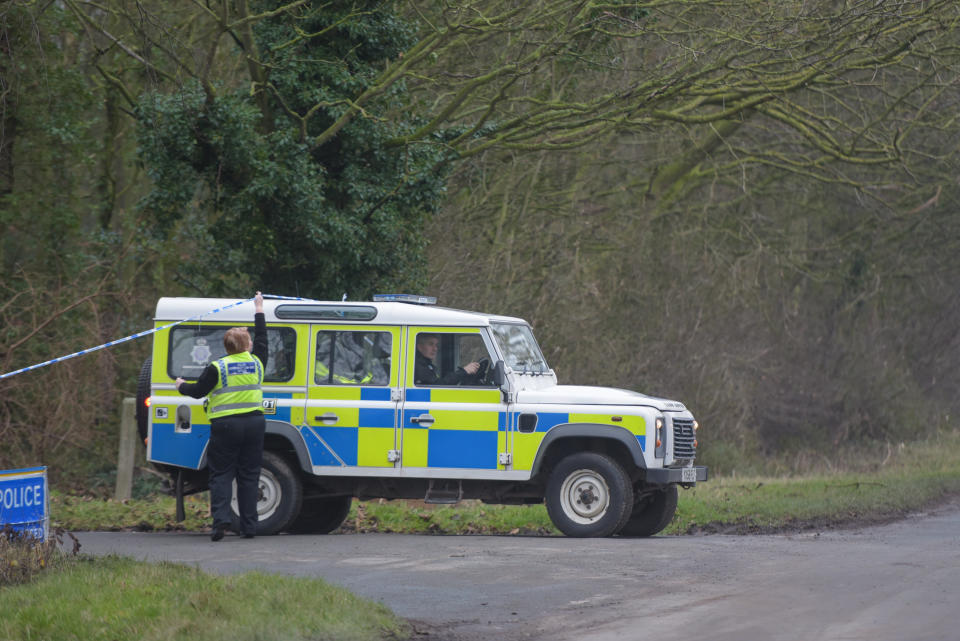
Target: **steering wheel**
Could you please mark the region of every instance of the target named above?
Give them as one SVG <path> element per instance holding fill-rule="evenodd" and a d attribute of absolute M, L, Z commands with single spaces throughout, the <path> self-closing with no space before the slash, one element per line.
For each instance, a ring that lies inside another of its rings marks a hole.
<path fill-rule="evenodd" d="M 478 371 L 474 374 L 475 380 L 482 384 L 485 380 L 485 379 L 489 365 L 489 359 L 483 358 L 478 363 Z"/>

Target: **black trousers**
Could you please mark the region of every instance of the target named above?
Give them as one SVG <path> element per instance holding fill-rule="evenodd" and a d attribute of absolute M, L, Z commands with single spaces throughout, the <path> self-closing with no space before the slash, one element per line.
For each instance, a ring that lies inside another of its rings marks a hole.
<path fill-rule="evenodd" d="M 255 534 L 258 519 L 257 508 L 259 478 L 262 460 L 265 420 L 262 414 L 247 414 L 211 419 L 211 433 L 207 453 L 209 477 L 211 512 L 214 527 L 232 528 L 231 502 L 233 481 L 237 480 L 237 493 L 239 518 L 239 533 Z"/>

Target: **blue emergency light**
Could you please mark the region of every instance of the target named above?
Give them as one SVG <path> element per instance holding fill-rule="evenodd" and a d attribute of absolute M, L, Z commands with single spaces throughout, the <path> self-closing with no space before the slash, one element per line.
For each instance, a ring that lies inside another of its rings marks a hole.
<path fill-rule="evenodd" d="M 377 294 L 372 297 L 373 302 L 399 302 L 424 305 L 435 305 L 437 301 L 436 297 L 410 294 Z"/>

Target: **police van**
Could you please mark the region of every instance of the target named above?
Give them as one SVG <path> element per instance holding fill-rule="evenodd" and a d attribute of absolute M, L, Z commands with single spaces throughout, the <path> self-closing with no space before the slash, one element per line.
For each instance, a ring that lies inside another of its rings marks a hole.
<path fill-rule="evenodd" d="M 678 486 L 688 487 L 707 479 L 707 467 L 695 466 L 698 423 L 682 403 L 614 388 L 561 385 L 547 364 L 528 323 L 519 318 L 437 307 L 433 299 L 417 296 L 381 296 L 369 302 L 264 300 L 270 354 L 262 386 L 266 433 L 258 502 L 258 533 L 329 533 L 341 525 L 354 498 L 418 499 L 435 503 L 454 503 L 465 498 L 505 504 L 545 503 L 555 527 L 570 537 L 651 536 L 669 525 L 677 506 Z M 161 298 L 157 305 L 152 355 L 143 366 L 138 386 L 137 420 L 150 462 L 170 476 L 178 499 L 178 517 L 182 518 L 182 496 L 207 489 L 206 454 L 210 428 L 203 401 L 178 394 L 173 383 L 178 376 L 194 382 L 209 362 L 224 356 L 223 333 L 231 327 L 246 326 L 253 332 L 253 303 L 249 301 L 212 315 L 206 313 L 235 301 L 204 298 Z M 419 370 L 422 366 L 434 370 L 428 381 Z M 167 327 L 173 322 L 196 317 L 204 319 Z"/>

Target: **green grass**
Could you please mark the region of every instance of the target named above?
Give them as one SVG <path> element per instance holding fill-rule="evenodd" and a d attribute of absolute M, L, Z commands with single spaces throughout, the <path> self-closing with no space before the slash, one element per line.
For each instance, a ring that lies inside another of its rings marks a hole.
<path fill-rule="evenodd" d="M 748 531 L 800 527 L 812 527 L 882 521 L 915 510 L 960 492 L 960 436 L 949 434 L 928 442 L 891 447 L 881 459 L 848 464 L 845 471 L 827 471 L 794 477 L 717 478 L 681 494 L 677 514 L 665 533 L 683 533 L 703 530 Z"/>
<path fill-rule="evenodd" d="M 945 433 L 930 441 L 886 446 L 845 451 L 841 459 L 817 458 L 807 453 L 802 456 L 803 475 L 794 475 L 782 460 L 774 463 L 783 471 L 780 476 L 716 477 L 688 491 L 681 491 L 677 517 L 664 533 L 673 534 L 702 531 L 747 531 L 857 521 L 878 521 L 930 503 L 947 494 L 960 492 L 960 433 Z M 426 505 L 419 501 L 375 501 L 355 502 L 341 531 L 456 534 L 557 535 L 543 505 L 519 506 L 486 505 L 474 500 L 451 506 Z M 121 502 L 52 493 L 50 508 L 54 524 L 72 531 L 130 529 L 153 530 L 176 529 L 201 530 L 209 524 L 207 494 L 186 497 L 186 521 L 178 525 L 174 520 L 174 500 L 165 496 Z"/>
<path fill-rule="evenodd" d="M 549 535 L 560 533 L 551 522 L 543 505 L 510 506 L 506 505 L 488 505 L 478 501 L 468 500 L 455 505 L 426 505 L 419 501 L 381 501 L 355 502 L 342 530 L 358 532 L 383 532 L 428 534 Z"/>
<path fill-rule="evenodd" d="M 170 496 L 156 495 L 143 499 L 131 499 L 124 502 L 87 496 L 68 495 L 54 490 L 49 493 L 49 510 L 53 526 L 72 531 L 108 531 L 133 529 L 146 531 L 159 530 L 201 530 L 210 524 L 208 493 L 192 495 L 185 498 L 185 520 L 178 524 L 175 519 L 175 500 Z"/>
<path fill-rule="evenodd" d="M 381 605 L 360 598 L 320 580 L 273 576 L 257 572 L 226 576 L 209 575 L 197 569 L 170 563 L 153 564 L 116 557 L 92 558 L 78 557 L 57 571 L 47 573 L 27 585 L 0 588 L 0 640 L 35 641 L 114 641 L 118 639 L 231 641 L 249 639 L 260 641 L 376 640 L 406 638 L 412 633 L 408 625 Z"/>

